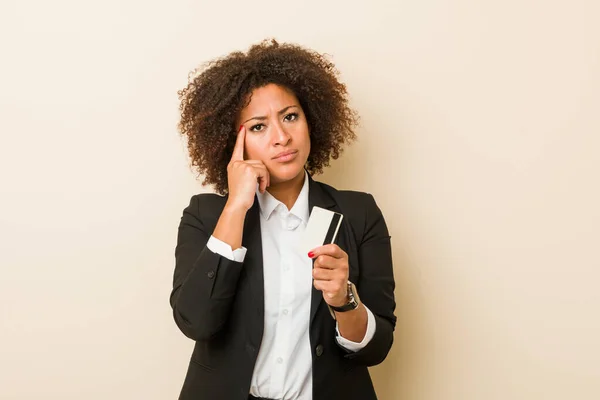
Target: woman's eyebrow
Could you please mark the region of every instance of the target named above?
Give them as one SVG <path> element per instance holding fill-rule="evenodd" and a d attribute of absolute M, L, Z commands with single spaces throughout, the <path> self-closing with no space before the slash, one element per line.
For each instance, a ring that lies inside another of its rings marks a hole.
<path fill-rule="evenodd" d="M 299 107 L 296 105 L 290 105 L 278 111 L 278 115 L 280 115 L 284 113 L 289 109 L 295 107 Z M 242 123 L 245 123 L 254 119 L 261 120 L 265 120 L 268 118 L 265 116 L 257 116 L 250 118 Z"/>

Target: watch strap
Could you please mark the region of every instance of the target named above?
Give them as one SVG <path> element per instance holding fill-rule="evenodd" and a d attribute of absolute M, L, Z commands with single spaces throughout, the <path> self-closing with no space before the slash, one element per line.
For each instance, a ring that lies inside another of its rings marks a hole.
<path fill-rule="evenodd" d="M 335 320 L 335 312 L 345 312 L 354 310 L 358 308 L 360 304 L 360 300 L 357 293 L 354 284 L 348 280 L 348 294 L 349 302 L 339 307 L 335 306 L 328 305 L 331 315 Z"/>

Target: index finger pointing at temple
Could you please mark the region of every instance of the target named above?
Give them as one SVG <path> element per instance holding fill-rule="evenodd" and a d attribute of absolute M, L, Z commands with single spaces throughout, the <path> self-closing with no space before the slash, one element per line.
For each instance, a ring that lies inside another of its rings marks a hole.
<path fill-rule="evenodd" d="M 244 152 L 245 132 L 245 128 L 242 124 L 238 133 L 236 142 L 234 147 L 232 156 L 231 160 L 238 160 L 243 161 L 244 159 Z"/>

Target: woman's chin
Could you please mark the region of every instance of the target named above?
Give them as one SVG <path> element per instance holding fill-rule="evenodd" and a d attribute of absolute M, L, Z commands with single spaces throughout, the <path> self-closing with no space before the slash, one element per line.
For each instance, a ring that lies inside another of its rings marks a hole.
<path fill-rule="evenodd" d="M 270 176 L 271 184 L 277 184 L 289 181 L 297 178 L 299 174 L 304 172 L 303 166 L 295 166 L 289 165 L 291 166 L 277 166 L 276 168 L 270 169 Z"/>

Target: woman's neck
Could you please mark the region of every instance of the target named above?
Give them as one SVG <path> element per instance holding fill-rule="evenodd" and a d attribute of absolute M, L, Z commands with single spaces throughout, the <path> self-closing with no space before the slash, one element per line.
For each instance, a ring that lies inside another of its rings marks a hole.
<path fill-rule="evenodd" d="M 291 210 L 297 199 L 301 191 L 304 184 L 305 174 L 303 169 L 296 177 L 288 181 L 282 182 L 268 187 L 267 190 L 271 195 L 281 202 L 286 206 L 288 210 Z"/>

